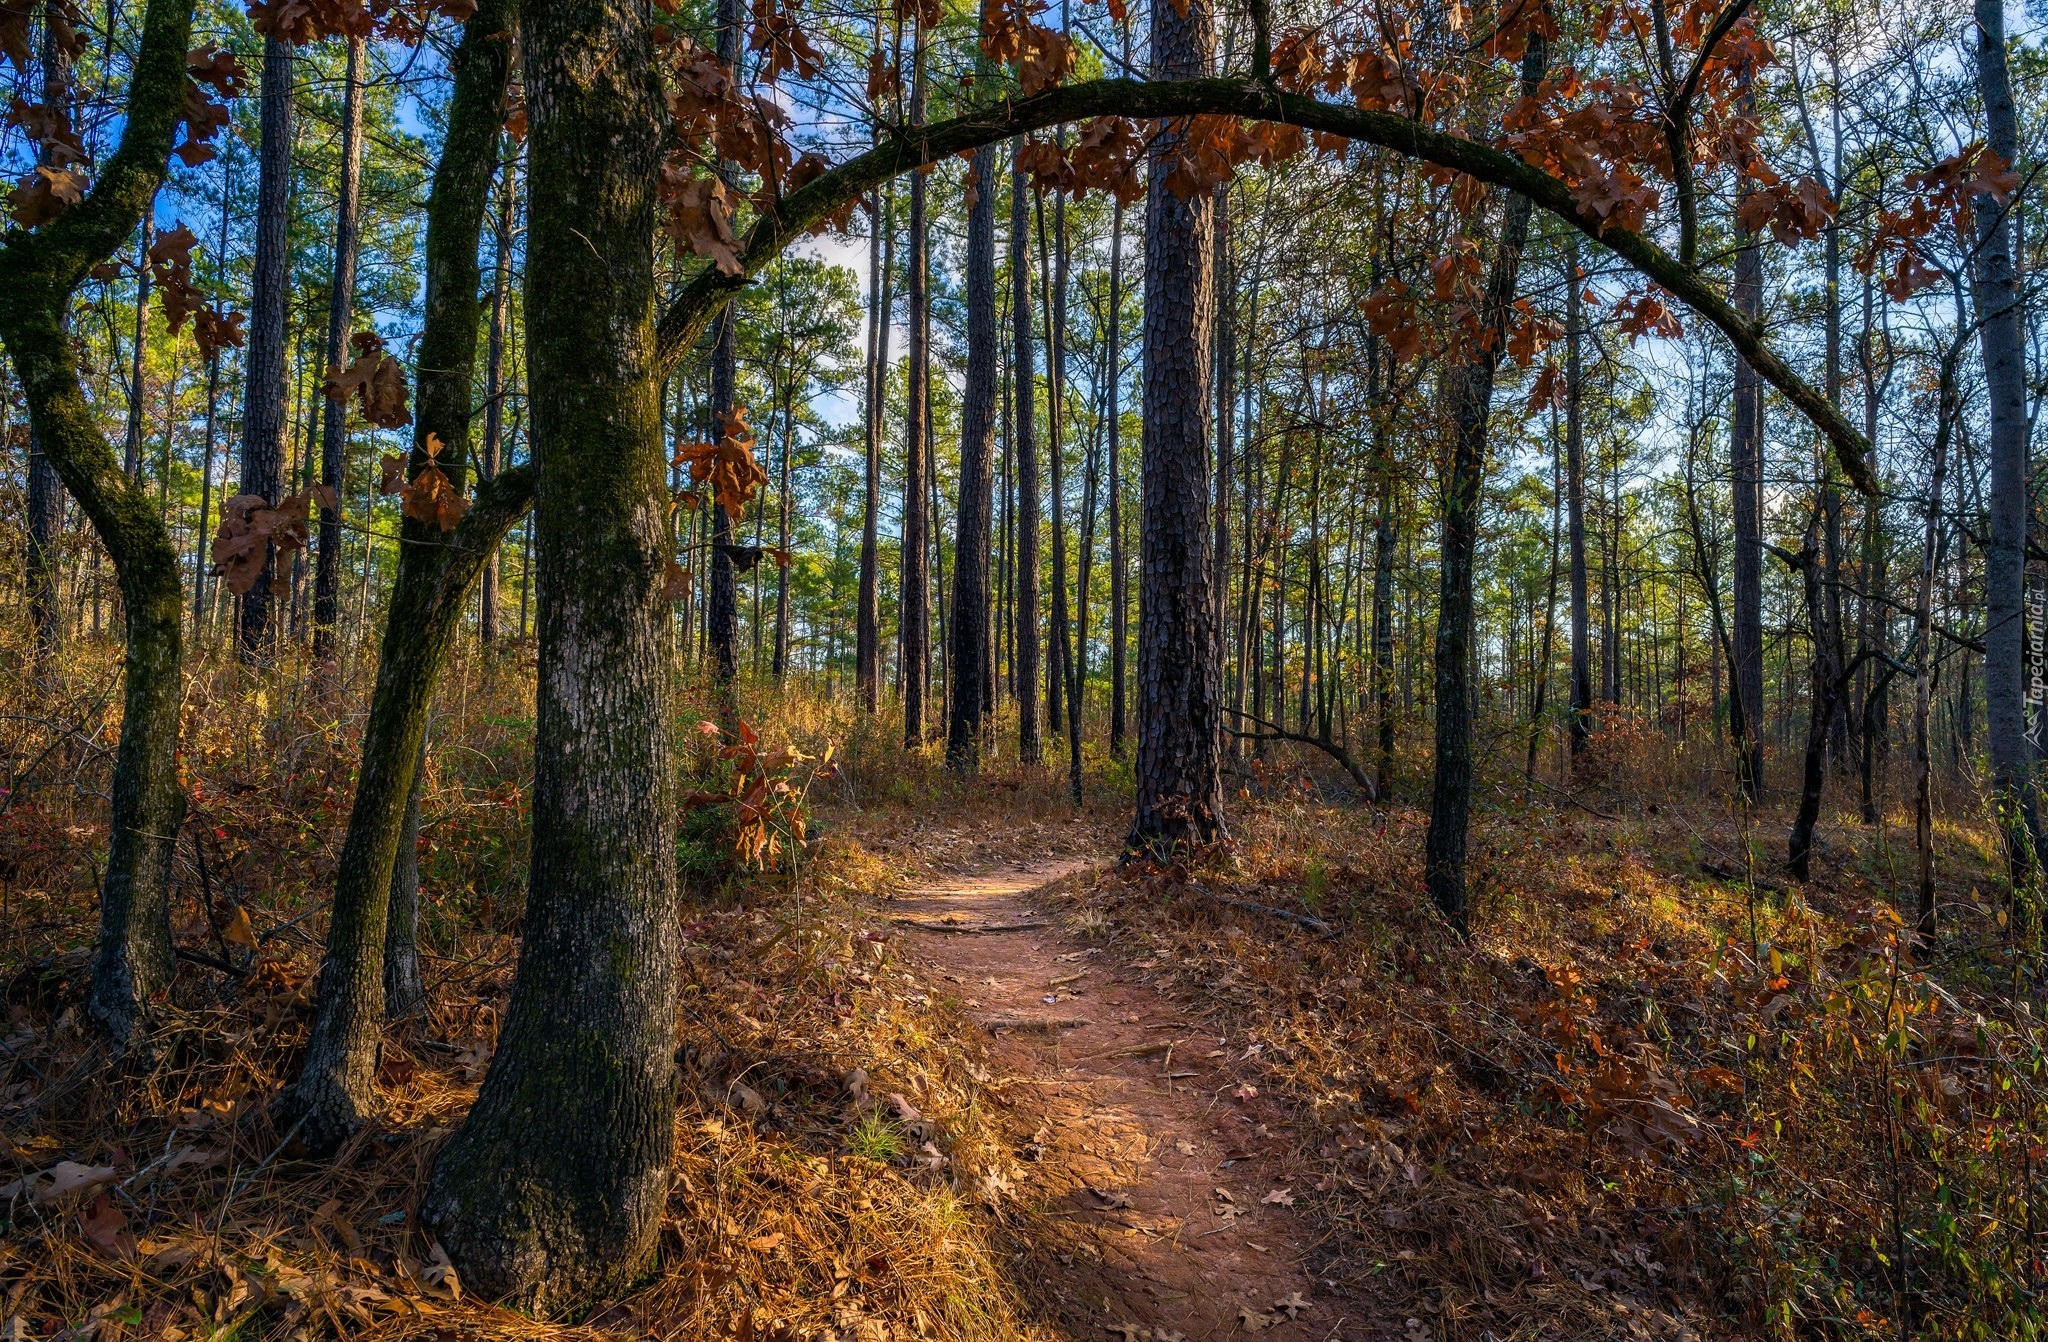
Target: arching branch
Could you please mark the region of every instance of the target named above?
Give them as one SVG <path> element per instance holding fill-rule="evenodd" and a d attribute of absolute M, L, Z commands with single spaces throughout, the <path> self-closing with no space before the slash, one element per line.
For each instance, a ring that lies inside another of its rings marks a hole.
<path fill-rule="evenodd" d="M 1567 183 L 1509 154 L 1472 140 L 1439 132 L 1398 115 L 1285 94 L 1247 78 L 1219 78 L 1162 82 L 1110 79 L 1072 84 L 895 135 L 785 197 L 775 212 L 763 216 L 749 232 L 736 276 L 705 265 L 673 300 L 659 323 L 659 357 L 665 370 L 692 346 L 726 301 L 791 241 L 890 178 L 955 154 L 1041 128 L 1111 115 L 1144 119 L 1211 114 L 1287 123 L 1368 143 L 1519 193 L 1584 233 L 1721 330 L 1741 356 L 1828 439 L 1845 473 L 1865 495 L 1878 495 L 1879 485 L 1866 460 L 1868 444 L 1842 413 L 1787 365 L 1767 343 L 1759 326 L 1746 320 L 1703 275 L 1639 233 L 1610 226 L 1578 206 Z"/>

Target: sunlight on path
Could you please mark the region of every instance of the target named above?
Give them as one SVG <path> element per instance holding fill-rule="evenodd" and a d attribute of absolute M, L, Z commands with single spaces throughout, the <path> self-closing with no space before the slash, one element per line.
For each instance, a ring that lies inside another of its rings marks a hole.
<path fill-rule="evenodd" d="M 1066 932 L 1044 897 L 1053 884 L 1100 867 L 1096 861 L 1065 859 L 947 880 L 900 894 L 890 905 L 918 966 L 992 1035 L 999 1072 L 989 1089 L 1006 1108 L 1015 1149 L 1014 1194 L 1032 1250 L 1027 1274 L 1042 1302 L 1078 1338 L 1165 1342 L 1259 1334 L 1271 1340 L 1407 1337 L 1399 1322 L 1370 1328 L 1365 1311 L 1330 1297 L 1309 1272 L 1314 1230 L 1291 1210 L 1294 1192 L 1266 1175 L 1293 1140 L 1278 1111 L 1255 1108 L 1223 1067 L 1233 1044 L 1147 986 L 1116 953 Z"/>

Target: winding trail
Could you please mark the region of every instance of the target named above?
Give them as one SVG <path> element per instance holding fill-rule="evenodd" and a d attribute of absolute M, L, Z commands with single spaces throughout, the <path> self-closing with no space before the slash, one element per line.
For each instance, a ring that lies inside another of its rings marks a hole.
<path fill-rule="evenodd" d="M 1231 1069 L 1244 1043 L 1217 1035 L 1139 979 L 1143 967 L 1063 931 L 1047 897 L 1059 883 L 1097 868 L 1097 862 L 1070 858 L 944 881 L 900 894 L 890 904 L 909 954 L 936 994 L 952 998 L 993 1037 L 994 1093 L 1019 1141 L 1011 1177 L 1031 1243 L 1029 1288 L 1075 1339 L 1117 1338 L 1125 1342 L 1197 1342 L 1256 1333 L 1270 1342 L 1297 1342 L 1388 1335 L 1310 1274 L 1315 1230 L 1289 1206 L 1294 1192 L 1278 1176 L 1293 1141 L 1282 1110 L 1244 1090 Z"/>

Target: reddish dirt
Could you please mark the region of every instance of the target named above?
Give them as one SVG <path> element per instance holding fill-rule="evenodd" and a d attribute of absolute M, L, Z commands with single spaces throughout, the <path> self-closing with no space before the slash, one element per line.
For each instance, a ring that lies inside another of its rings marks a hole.
<path fill-rule="evenodd" d="M 1095 864 L 1072 858 L 935 883 L 900 895 L 891 903 L 911 955 L 938 995 L 948 996 L 993 1035 L 994 1091 L 1006 1108 L 1019 1144 L 1011 1178 L 1025 1215 L 1032 1288 L 1073 1338 L 1153 1342 L 1235 1337 L 1255 1332 L 1270 1342 L 1317 1342 L 1385 1333 L 1309 1273 L 1315 1230 L 1285 1202 L 1293 1194 L 1277 1173 L 1293 1141 L 1283 1114 L 1265 1105 L 1246 1106 L 1228 1066 L 1243 1046 L 1190 1019 L 1176 1004 L 1141 982 L 1136 968 L 1062 930 L 1044 898 L 1048 887 Z"/>

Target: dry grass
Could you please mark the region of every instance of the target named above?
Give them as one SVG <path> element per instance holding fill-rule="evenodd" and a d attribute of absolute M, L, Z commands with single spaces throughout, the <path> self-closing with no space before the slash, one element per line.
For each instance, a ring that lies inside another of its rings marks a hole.
<path fill-rule="evenodd" d="M 574 1321 L 541 1323 L 472 1299 L 409 1221 L 438 1147 L 460 1121 L 488 1062 L 511 983 L 524 863 L 528 696 L 517 666 L 470 668 L 439 706 L 421 842 L 431 1019 L 390 1032 L 379 1077 L 385 1120 L 324 1163 L 284 1157 L 264 1106 L 291 1075 L 304 1040 L 333 858 L 345 820 L 361 706 L 350 686 L 321 688 L 298 667 L 257 678 L 219 664 L 202 670 L 188 692 L 187 773 L 195 804 L 172 895 L 179 943 L 238 966 L 232 975 L 187 965 L 155 1036 L 129 1060 L 113 1063 L 77 1024 L 92 924 L 92 851 L 104 842 L 105 706 L 83 731 L 95 681 L 66 668 L 79 690 L 45 717 L 68 730 L 46 754 L 27 730 L 6 744 L 20 779 L 0 820 L 0 870 L 6 871 L 8 1006 L 0 1182 L 12 1181 L 0 1254 L 0 1327 L 20 1318 L 22 1335 L 197 1337 L 495 1337 L 1034 1338 L 980 1176 L 1008 1159 L 983 1102 L 984 1071 L 969 1030 L 897 968 L 876 902 L 913 872 L 982 859 L 964 827 L 956 852 L 904 807 L 880 811 L 875 852 L 834 836 L 794 875 L 710 871 L 692 882 L 674 1192 L 657 1259 L 635 1291 Z M 800 704 L 777 734 L 818 755 L 843 724 L 827 706 Z M 895 747 L 856 730 L 841 796 L 856 797 Z M 986 811 L 1058 807 L 1050 780 L 1002 792 Z M 927 797 L 943 792 L 936 762 L 901 766 L 893 770 Z M 242 914 L 260 943 L 253 953 L 219 934 Z M 1100 843 L 1062 820 L 1044 843 Z M 678 737 L 691 752 L 696 705 L 686 690 Z M 61 1195 L 40 1171 L 90 1172 Z M 824 797 L 857 828 L 875 817 Z"/>
<path fill-rule="evenodd" d="M 997 766 L 970 788 L 841 703 L 754 686 L 744 709 L 812 756 L 834 746 L 843 776 L 813 789 L 826 842 L 798 873 L 762 877 L 687 851 L 691 927 L 675 1188 L 658 1260 L 634 1291 L 575 1320 L 540 1323 L 468 1298 L 408 1221 L 438 1145 L 460 1121 L 488 1061 L 509 989 L 525 875 L 531 655 L 463 656 L 437 709 L 421 846 L 432 1019 L 392 1031 L 381 1080 L 387 1118 L 329 1162 L 285 1159 L 263 1108 L 295 1068 L 361 727 L 367 669 L 336 686 L 291 666 L 257 678 L 217 660 L 197 668 L 189 685 L 184 767 L 194 800 L 172 896 L 180 944 L 239 966 L 233 975 L 187 965 L 150 1049 L 114 1066 L 76 1025 L 114 727 L 113 657 L 85 642 L 51 691 L 17 692 L 0 729 L 0 946 L 9 1015 L 0 1050 L 0 1187 L 13 1180 L 0 1247 L 0 1324 L 27 1336 L 1039 1338 L 1027 1274 L 1034 1223 L 999 1191 L 1013 1140 L 974 1032 L 892 960 L 886 895 L 919 876 L 1115 849 L 1127 816 L 1120 766 L 1092 764 L 1089 807 L 1076 813 L 1054 773 Z M 1236 848 L 1186 870 L 1125 872 L 1071 895 L 1075 931 L 1138 958 L 1155 981 L 1251 1044 L 1242 1079 L 1293 1111 L 1303 1197 L 1326 1229 L 1315 1268 L 1432 1340 L 1893 1336 L 2038 1336 L 2041 1239 L 2028 1240 L 2043 1129 L 2038 1008 L 2009 995 L 2015 962 L 1990 908 L 1992 844 L 1959 783 L 1940 831 L 1952 921 L 1937 958 L 1901 956 L 1885 897 L 1911 870 L 1899 816 L 1875 834 L 1837 816 L 1825 827 L 1824 878 L 1803 890 L 1707 877 L 1779 846 L 1785 816 L 1743 821 L 1695 800 L 1719 792 L 1712 749 L 1651 750 L 1656 738 L 1616 731 L 1584 809 L 1497 778 L 1473 834 L 1480 936 L 1461 944 L 1436 920 L 1420 890 L 1421 815 L 1348 802 L 1311 756 L 1277 755 L 1233 805 Z M 682 686 L 675 731 L 689 768 L 704 767 L 701 690 Z M 1310 913 L 1337 927 L 1325 940 L 1207 893 Z M 91 1174 L 65 1197 L 34 1177 L 69 1162 Z M 260 947 L 253 955 L 223 935 L 244 914 Z"/>

